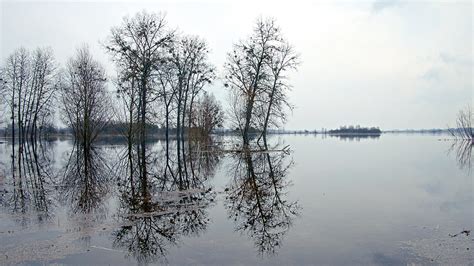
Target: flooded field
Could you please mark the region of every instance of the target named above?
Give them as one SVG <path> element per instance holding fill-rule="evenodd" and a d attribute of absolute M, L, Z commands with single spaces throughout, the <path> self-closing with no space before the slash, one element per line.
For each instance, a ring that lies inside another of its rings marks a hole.
<path fill-rule="evenodd" d="M 96 265 L 166 264 L 325 265 L 400 265 L 413 264 L 473 265 L 474 237 L 471 233 L 474 219 L 473 183 L 470 152 L 461 151 L 442 135 L 397 135 L 385 134 L 377 138 L 302 136 L 271 136 L 266 152 L 254 150 L 239 152 L 231 138 L 217 138 L 210 142 L 151 142 L 140 145 L 129 145 L 125 142 L 102 141 L 91 147 L 76 146 L 71 140 L 58 140 L 14 148 L 6 141 L 0 144 L 0 264 L 15 264 L 40 265 L 46 263 Z"/>

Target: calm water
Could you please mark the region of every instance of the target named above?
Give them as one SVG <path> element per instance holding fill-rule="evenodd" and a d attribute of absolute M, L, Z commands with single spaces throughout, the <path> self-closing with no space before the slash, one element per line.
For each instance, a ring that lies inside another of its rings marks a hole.
<path fill-rule="evenodd" d="M 473 229 L 474 216 L 472 171 L 469 167 L 470 155 L 458 157 L 456 149 L 450 151 L 451 142 L 442 140 L 445 136 L 385 134 L 379 138 L 357 139 L 324 138 L 311 136 L 275 136 L 270 139 L 270 152 L 235 153 L 218 151 L 236 149 L 229 138 L 218 139 L 211 143 L 169 143 L 168 153 L 164 142 L 147 143 L 145 149 L 140 146 L 128 148 L 125 143 L 100 143 L 90 150 L 81 149 L 68 140 L 59 140 L 34 146 L 26 145 L 20 154 L 17 147 L 13 158 L 11 144 L 0 143 L 0 264 L 42 264 L 47 263 L 97 265 L 158 264 L 206 264 L 360 265 L 440 264 L 463 265 L 473 264 L 474 237 L 460 232 Z"/>

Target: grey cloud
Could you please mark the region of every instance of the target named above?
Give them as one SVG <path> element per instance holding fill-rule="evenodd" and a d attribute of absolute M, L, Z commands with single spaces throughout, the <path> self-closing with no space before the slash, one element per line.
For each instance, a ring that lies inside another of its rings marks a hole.
<path fill-rule="evenodd" d="M 465 58 L 457 56 L 452 55 L 447 53 L 440 53 L 439 57 L 442 62 L 446 64 L 453 64 L 470 67 L 471 65 L 472 67 L 473 63 L 472 58 Z"/>
<path fill-rule="evenodd" d="M 432 81 L 439 81 L 440 79 L 441 74 L 439 70 L 440 69 L 435 68 L 431 68 L 422 75 L 421 78 L 425 80 Z"/>
<path fill-rule="evenodd" d="M 373 2 L 372 7 L 373 12 L 377 13 L 380 12 L 385 9 L 388 8 L 394 7 L 399 5 L 401 3 L 397 0 L 377 0 Z"/>

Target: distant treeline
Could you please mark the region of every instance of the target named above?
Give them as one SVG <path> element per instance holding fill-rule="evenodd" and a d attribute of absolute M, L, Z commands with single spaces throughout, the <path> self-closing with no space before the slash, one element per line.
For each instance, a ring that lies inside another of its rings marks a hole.
<path fill-rule="evenodd" d="M 327 132 L 330 134 L 380 134 L 383 132 L 377 127 L 370 127 L 350 126 L 342 126 L 338 129 L 330 130 Z"/>
<path fill-rule="evenodd" d="M 438 134 L 449 133 L 450 129 L 441 129 L 436 128 L 432 129 L 403 129 L 387 130 L 383 132 L 390 133 L 419 133 L 434 134 Z"/>
<path fill-rule="evenodd" d="M 130 126 L 128 123 L 119 121 L 111 121 L 106 124 L 101 131 L 101 135 L 114 136 L 123 136 L 126 132 Z M 69 127 L 56 127 L 52 125 L 46 125 L 41 127 L 43 135 L 49 136 L 60 135 L 74 135 L 74 129 Z M 170 135 L 176 133 L 177 129 L 174 127 L 167 128 L 163 126 L 159 126 L 151 123 L 146 123 L 146 131 L 148 135 L 165 135 L 167 130 Z M 0 137 L 11 137 L 11 129 L 12 125 L 10 124 L 5 128 L 0 128 Z M 184 128 L 184 134 L 200 134 L 201 128 L 196 127 Z M 214 129 L 212 133 L 239 133 L 235 130 L 226 129 L 220 128 L 222 129 Z M 137 123 L 134 126 L 132 123 L 132 127 L 138 127 Z"/>

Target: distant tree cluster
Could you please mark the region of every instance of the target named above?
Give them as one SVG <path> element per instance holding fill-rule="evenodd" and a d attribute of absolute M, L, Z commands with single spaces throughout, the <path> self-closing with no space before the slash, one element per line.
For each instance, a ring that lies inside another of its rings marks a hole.
<path fill-rule="evenodd" d="M 381 130 L 377 127 L 370 127 L 350 126 L 342 126 L 338 129 L 337 129 L 326 131 L 330 134 L 382 134 Z"/>

